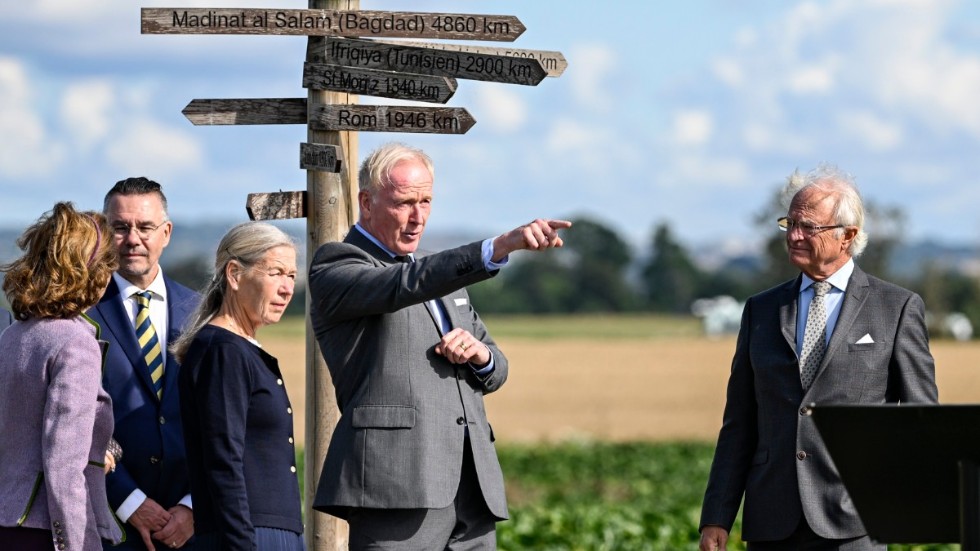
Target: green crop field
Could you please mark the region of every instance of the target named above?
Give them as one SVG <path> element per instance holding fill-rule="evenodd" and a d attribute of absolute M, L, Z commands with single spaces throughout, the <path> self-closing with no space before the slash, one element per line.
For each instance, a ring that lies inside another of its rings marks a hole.
<path fill-rule="evenodd" d="M 724 403 L 726 378 L 735 340 L 730 336 L 719 339 L 702 339 L 697 318 L 639 315 L 631 316 L 488 316 L 487 325 L 511 361 L 511 376 L 503 390 L 488 397 L 488 410 L 498 438 L 497 445 L 507 488 L 511 519 L 498 525 L 498 541 L 501 551 L 544 550 L 552 551 L 651 550 L 684 551 L 697 549 L 700 507 Z M 977 342 L 932 341 L 941 399 L 948 403 L 980 402 L 980 378 L 975 377 L 980 354 Z M 302 318 L 290 318 L 264 329 L 260 337 L 283 365 L 294 409 L 303 410 L 304 324 Z M 958 545 L 889 545 L 889 551 L 958 551 Z M 728 550 L 744 550 L 737 522 Z M 297 417 L 297 435 L 302 435 L 302 416 Z"/>
<path fill-rule="evenodd" d="M 713 452 L 712 445 L 703 443 L 630 443 L 569 442 L 555 445 L 497 446 L 505 476 L 511 519 L 498 525 L 498 545 L 501 551 L 680 551 L 697 549 L 700 506 Z M 889 545 L 889 551 L 955 551 L 960 545 Z M 741 524 L 737 521 L 728 549 L 734 551 L 746 549 L 739 539 Z"/>

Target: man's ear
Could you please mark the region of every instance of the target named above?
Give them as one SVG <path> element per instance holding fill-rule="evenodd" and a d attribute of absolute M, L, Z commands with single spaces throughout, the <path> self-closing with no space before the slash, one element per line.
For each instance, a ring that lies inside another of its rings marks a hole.
<path fill-rule="evenodd" d="M 366 190 L 362 190 L 358 192 L 358 203 L 361 215 L 367 214 L 369 218 L 371 207 L 371 196 Z"/>
<path fill-rule="evenodd" d="M 846 226 L 843 230 L 842 243 L 843 250 L 847 250 L 856 237 L 859 231 L 856 226 Z"/>

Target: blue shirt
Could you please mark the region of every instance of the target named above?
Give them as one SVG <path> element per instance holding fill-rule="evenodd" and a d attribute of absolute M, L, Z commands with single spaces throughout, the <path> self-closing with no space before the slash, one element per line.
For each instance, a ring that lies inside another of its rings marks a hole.
<path fill-rule="evenodd" d="M 825 280 L 831 284 L 831 288 L 824 298 L 825 309 L 827 313 L 825 336 L 828 343 L 833 333 L 839 315 L 843 297 L 849 280 L 854 270 L 854 263 L 852 258 L 836 272 Z M 813 284 L 814 280 L 803 273 L 800 290 L 796 337 L 796 347 L 797 357 L 801 352 L 801 350 L 810 303 L 814 296 Z"/>

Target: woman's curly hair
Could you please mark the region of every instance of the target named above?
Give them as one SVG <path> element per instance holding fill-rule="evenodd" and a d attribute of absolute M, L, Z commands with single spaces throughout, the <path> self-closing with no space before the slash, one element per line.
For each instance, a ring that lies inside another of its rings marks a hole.
<path fill-rule="evenodd" d="M 6 275 L 2 286 L 16 318 L 23 321 L 32 318 L 70 318 L 78 315 L 96 304 L 101 297 L 117 264 L 117 256 L 111 242 L 111 235 L 106 219 L 101 213 L 76 211 L 71 202 L 58 202 L 18 238 L 17 245 L 24 253 L 22 257 L 0 268 Z"/>

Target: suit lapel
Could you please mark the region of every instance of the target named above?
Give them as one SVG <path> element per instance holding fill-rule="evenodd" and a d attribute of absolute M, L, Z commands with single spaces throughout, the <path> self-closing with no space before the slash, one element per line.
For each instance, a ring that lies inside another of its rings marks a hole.
<path fill-rule="evenodd" d="M 799 293 L 802 280 L 802 276 L 798 276 L 795 280 L 786 284 L 781 291 L 779 299 L 779 307 L 780 323 L 783 336 L 787 343 L 794 352 L 796 351 L 796 342 L 798 307 Z"/>
<path fill-rule="evenodd" d="M 834 356 L 845 344 L 846 336 L 850 333 L 850 329 L 861 312 L 868 296 L 869 286 L 867 275 L 855 265 L 844 296 L 833 333 L 831 336 L 825 356 L 816 375 L 817 378 Z"/>
<path fill-rule="evenodd" d="M 397 263 L 387 252 L 379 247 L 365 236 L 356 228 L 352 226 L 344 240 L 344 242 L 355 246 L 363 250 L 380 262 L 381 265 L 389 265 Z M 442 335 L 442 329 L 435 314 L 431 309 L 431 305 L 427 302 L 412 306 L 413 307 L 423 307 L 429 316 L 438 333 Z M 449 321 L 451 327 L 457 327 L 457 321 L 446 304 L 444 297 L 437 300 L 442 304 L 443 310 L 449 317 L 447 321 Z M 428 253 L 421 251 L 417 251 L 413 254 L 418 259 L 424 257 Z"/>
<path fill-rule="evenodd" d="M 167 341 L 168 345 L 176 341 L 183 329 L 183 322 L 188 318 L 196 304 L 188 301 L 186 296 L 178 292 L 169 279 L 164 276 L 164 281 L 167 292 L 166 302 L 167 308 Z M 163 390 L 163 396 L 173 395 L 176 391 L 178 367 L 177 361 L 167 349 L 165 355 Z"/>
<path fill-rule="evenodd" d="M 96 308 L 105 322 L 104 330 L 110 331 L 129 361 L 140 380 L 152 391 L 153 385 L 145 362 L 140 353 L 140 349 L 134 329 L 125 310 L 122 297 L 114 279 L 111 279 L 101 301 L 97 304 Z"/>

